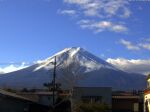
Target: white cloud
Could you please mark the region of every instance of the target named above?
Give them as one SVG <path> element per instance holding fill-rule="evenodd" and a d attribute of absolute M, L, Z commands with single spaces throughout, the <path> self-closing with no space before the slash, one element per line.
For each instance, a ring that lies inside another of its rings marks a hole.
<path fill-rule="evenodd" d="M 140 43 L 139 46 L 145 49 L 150 50 L 150 43 Z"/>
<path fill-rule="evenodd" d="M 103 0 L 64 0 L 65 3 L 79 6 L 81 10 L 83 13 L 84 14 L 87 16 L 97 16 L 102 17 L 99 15 L 104 15 L 106 17 L 117 16 L 121 16 L 122 14 L 122 17 L 128 17 L 130 16 L 130 12 L 129 8 L 127 8 L 128 3 L 129 5 L 128 1 L 120 0 L 113 0 L 115 1 L 109 0 L 111 1 L 107 0 L 109 1 Z"/>
<path fill-rule="evenodd" d="M 118 24 L 119 25 L 113 25 L 112 30 L 116 32 L 126 32 L 128 29 L 126 26 Z"/>
<path fill-rule="evenodd" d="M 131 60 L 123 58 L 115 58 L 117 59 L 108 58 L 107 61 L 108 62 L 112 64 L 118 68 L 127 72 L 134 73 L 139 73 L 147 75 L 149 72 L 150 74 L 150 59 L 145 60 L 137 59 L 131 59 Z"/>
<path fill-rule="evenodd" d="M 104 6 L 104 10 L 109 16 L 118 15 L 116 16 L 129 17 L 130 15 L 130 11 L 128 7 L 126 6 L 129 4 L 128 1 L 122 0 L 115 0 L 113 1 L 108 1 Z M 119 12 L 120 11 L 122 12 Z"/>
<path fill-rule="evenodd" d="M 85 15 L 90 16 L 98 16 L 98 12 L 96 10 L 92 9 L 87 9 L 89 10 L 85 10 L 84 13 Z"/>
<path fill-rule="evenodd" d="M 72 13 L 76 13 L 78 15 L 78 19 L 80 27 L 86 29 L 90 29 L 95 30 L 93 31 L 97 33 L 100 32 L 105 31 L 120 32 L 124 32 L 128 31 L 128 27 L 123 24 L 121 24 L 123 18 L 127 18 L 130 17 L 131 13 L 131 12 L 128 6 L 129 6 L 129 2 L 124 0 L 88 0 L 63 0 L 66 5 L 67 3 L 66 8 L 73 6 L 75 10 L 70 12 L 64 10 L 63 9 L 61 14 L 67 14 L 69 13 L 72 17 Z M 119 21 L 112 21 L 113 19 L 111 18 L 119 18 Z M 80 22 L 84 20 L 88 20 L 89 21 L 88 23 L 82 22 Z M 66 12 L 63 12 L 64 11 Z"/>
<path fill-rule="evenodd" d="M 120 16 L 122 17 L 125 18 L 127 18 L 131 15 L 131 11 L 127 8 L 124 8 L 124 14 Z"/>
<path fill-rule="evenodd" d="M 46 60 L 37 60 L 39 61 L 35 61 L 34 64 L 39 64 L 45 61 Z"/>
<path fill-rule="evenodd" d="M 129 50 L 139 50 L 143 49 L 150 50 L 150 42 L 149 37 L 148 39 L 144 39 L 144 42 L 139 43 L 137 44 L 133 44 L 132 42 L 122 39 L 118 42 L 123 45 Z"/>
<path fill-rule="evenodd" d="M 110 28 L 112 25 L 112 23 L 108 21 L 100 21 L 102 22 L 95 23 L 94 27 L 95 25 L 95 27 L 104 28 Z"/>
<path fill-rule="evenodd" d="M 17 66 L 13 64 L 9 65 L 5 67 L 0 67 L 0 73 L 7 73 L 15 71 L 28 67 L 29 66 L 25 65 L 24 61 L 21 65 Z"/>
<path fill-rule="evenodd" d="M 80 5 L 88 3 L 88 2 L 92 0 L 64 0 L 64 2 L 72 4 L 76 4 Z"/>
<path fill-rule="evenodd" d="M 120 42 L 122 44 L 129 50 L 140 50 L 140 47 L 137 45 L 132 44 L 131 42 L 123 39 L 121 39 Z"/>
<path fill-rule="evenodd" d="M 62 14 L 66 15 L 64 14 L 69 15 L 75 15 L 76 13 L 76 11 L 75 10 L 71 10 L 67 9 L 69 10 L 61 10 L 63 11 L 59 10 L 58 13 Z"/>
<path fill-rule="evenodd" d="M 109 31 L 118 32 L 126 32 L 128 30 L 127 27 L 121 24 L 116 24 L 109 21 L 102 21 L 98 22 L 87 20 L 81 20 L 77 23 L 79 24 L 81 28 L 91 29 L 95 31 L 96 33 L 107 30 Z"/>

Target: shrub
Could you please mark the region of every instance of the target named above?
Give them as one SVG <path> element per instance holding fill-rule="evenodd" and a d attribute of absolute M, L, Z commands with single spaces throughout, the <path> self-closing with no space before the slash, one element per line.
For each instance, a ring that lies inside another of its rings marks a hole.
<path fill-rule="evenodd" d="M 109 112 L 110 108 L 109 106 L 105 104 L 95 103 L 80 103 L 76 104 L 76 106 L 74 110 L 76 112 Z"/>

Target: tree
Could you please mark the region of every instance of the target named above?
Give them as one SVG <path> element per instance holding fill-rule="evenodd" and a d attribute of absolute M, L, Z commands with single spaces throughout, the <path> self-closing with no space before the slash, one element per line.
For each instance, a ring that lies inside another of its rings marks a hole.
<path fill-rule="evenodd" d="M 26 88 L 24 88 L 20 91 L 23 92 L 28 92 L 30 91 Z"/>
<path fill-rule="evenodd" d="M 75 107 L 73 112 L 109 112 L 110 111 L 110 107 L 109 106 L 105 104 L 95 103 L 83 103 L 81 102 L 76 104 L 76 109 Z"/>

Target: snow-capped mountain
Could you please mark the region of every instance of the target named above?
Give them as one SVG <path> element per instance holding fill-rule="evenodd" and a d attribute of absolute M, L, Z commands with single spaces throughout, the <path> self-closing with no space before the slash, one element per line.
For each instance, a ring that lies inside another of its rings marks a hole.
<path fill-rule="evenodd" d="M 13 72 L 2 75 L 0 75 L 0 85 L 1 87 L 24 88 L 43 88 L 43 84 L 52 81 L 54 64 L 53 66 L 54 58 L 56 56 L 57 67 L 56 68 L 56 82 L 61 83 L 63 88 L 72 88 L 73 86 L 92 87 L 92 86 L 96 87 L 100 86 L 105 87 L 112 87 L 113 89 L 117 89 L 121 90 L 126 89 L 144 89 L 146 86 L 146 76 L 138 74 L 133 74 L 127 73 L 116 68 L 112 65 L 101 59 L 97 57 L 85 50 L 81 48 L 77 47 L 73 47 L 71 48 L 67 48 L 51 57 L 27 68 Z"/>

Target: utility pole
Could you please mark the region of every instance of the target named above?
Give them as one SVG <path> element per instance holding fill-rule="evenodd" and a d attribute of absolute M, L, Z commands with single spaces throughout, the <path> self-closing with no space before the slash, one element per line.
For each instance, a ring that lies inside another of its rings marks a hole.
<path fill-rule="evenodd" d="M 54 58 L 54 64 L 53 77 L 53 107 L 55 104 L 55 96 L 56 84 L 55 85 L 56 81 L 55 83 L 56 75 L 56 55 Z"/>

